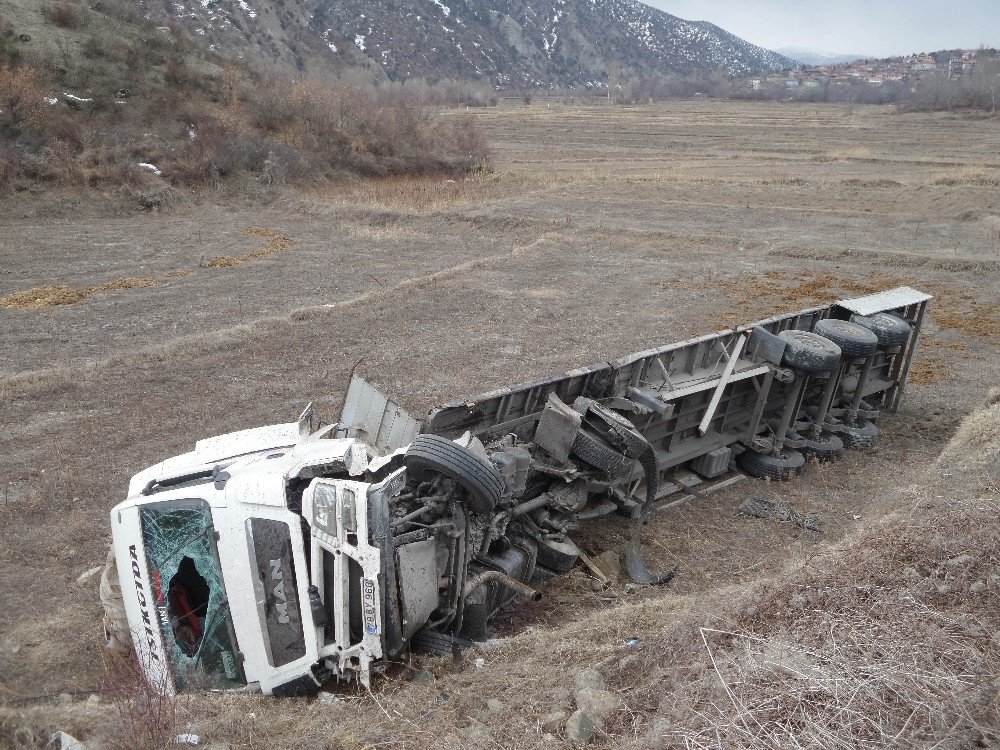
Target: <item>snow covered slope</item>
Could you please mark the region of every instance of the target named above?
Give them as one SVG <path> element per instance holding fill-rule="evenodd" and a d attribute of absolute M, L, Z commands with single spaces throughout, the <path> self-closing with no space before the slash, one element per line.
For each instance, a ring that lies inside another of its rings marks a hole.
<path fill-rule="evenodd" d="M 165 5 L 148 3 L 146 10 L 154 20 L 179 20 L 224 53 L 256 56 L 274 64 L 288 63 L 312 72 L 362 66 L 374 76 L 398 80 L 419 77 L 433 81 L 450 78 L 486 79 L 498 87 L 569 85 L 605 86 L 613 76 L 706 73 L 719 69 L 736 76 L 792 67 L 792 60 L 749 43 L 707 22 L 688 22 L 633 0 L 342 0 L 173 0 Z"/>

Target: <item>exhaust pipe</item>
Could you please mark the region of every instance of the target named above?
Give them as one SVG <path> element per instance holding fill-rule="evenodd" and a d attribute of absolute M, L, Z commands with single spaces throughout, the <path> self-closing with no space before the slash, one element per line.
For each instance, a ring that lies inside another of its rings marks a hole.
<path fill-rule="evenodd" d="M 495 581 L 515 592 L 524 598 L 536 602 L 542 599 L 542 594 L 525 584 L 509 576 L 501 571 L 491 570 L 480 574 L 469 581 L 463 589 L 463 596 L 467 596 L 476 589 L 488 583 Z"/>

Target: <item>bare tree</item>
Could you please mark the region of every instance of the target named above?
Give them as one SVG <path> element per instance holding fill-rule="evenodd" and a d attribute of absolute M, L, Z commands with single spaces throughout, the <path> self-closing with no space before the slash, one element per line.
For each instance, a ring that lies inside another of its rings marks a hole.
<path fill-rule="evenodd" d="M 990 112 L 995 114 L 1000 106 L 1000 60 L 996 57 L 987 57 L 981 52 L 977 59 L 976 69 L 973 75 L 973 86 L 974 94 L 984 108 L 988 108 Z"/>

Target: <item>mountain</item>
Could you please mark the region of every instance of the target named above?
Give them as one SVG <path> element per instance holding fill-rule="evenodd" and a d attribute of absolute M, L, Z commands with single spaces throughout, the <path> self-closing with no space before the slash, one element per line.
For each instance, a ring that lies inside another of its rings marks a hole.
<path fill-rule="evenodd" d="M 745 75 L 792 67 L 793 60 L 749 43 L 707 22 L 689 22 L 632 0 L 344 0 L 173 0 L 164 3 L 138 0 L 147 16 L 160 23 L 181 23 L 223 55 L 253 56 L 270 65 L 292 64 L 312 74 L 362 68 L 374 79 L 479 79 L 499 88 L 550 86 L 606 86 L 610 77 L 705 74 L 720 69 L 730 75 Z"/>
<path fill-rule="evenodd" d="M 865 59 L 875 59 L 869 55 L 845 54 L 824 51 L 816 49 L 792 47 L 783 47 L 775 51 L 800 63 L 807 65 L 815 65 L 832 64 L 846 62 L 852 62 Z"/>

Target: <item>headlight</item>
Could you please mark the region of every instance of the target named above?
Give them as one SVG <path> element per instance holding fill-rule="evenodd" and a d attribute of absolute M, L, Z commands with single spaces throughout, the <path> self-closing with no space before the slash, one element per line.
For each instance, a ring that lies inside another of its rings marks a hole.
<path fill-rule="evenodd" d="M 312 497 L 313 515 L 313 524 L 326 533 L 334 537 L 338 536 L 337 519 L 336 492 L 334 488 L 322 485 L 314 486 Z"/>
<path fill-rule="evenodd" d="M 353 491 L 345 488 L 343 491 L 342 500 L 341 519 L 345 532 L 357 532 L 357 522 L 355 508 L 355 496 Z"/>

